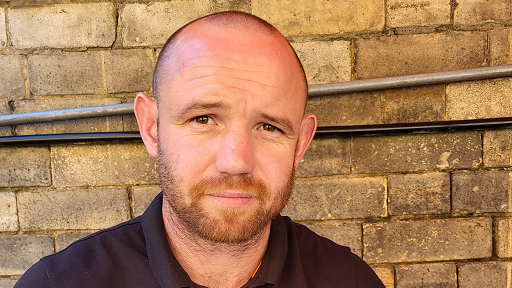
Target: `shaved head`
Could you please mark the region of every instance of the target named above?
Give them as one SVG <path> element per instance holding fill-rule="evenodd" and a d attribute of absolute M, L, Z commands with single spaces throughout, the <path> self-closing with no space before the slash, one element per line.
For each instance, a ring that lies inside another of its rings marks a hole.
<path fill-rule="evenodd" d="M 276 28 L 266 21 L 256 16 L 244 12 L 234 11 L 226 11 L 205 16 L 192 21 L 180 28 L 170 36 L 162 48 L 156 63 L 153 75 L 153 90 L 154 98 L 158 101 L 160 94 L 161 82 L 164 75 L 168 74 L 165 68 L 169 63 L 173 56 L 175 48 L 179 44 L 180 40 L 187 32 L 187 28 L 196 24 L 205 23 L 217 28 L 227 28 L 247 31 L 265 34 L 286 41 L 287 45 L 290 49 L 290 52 L 294 54 L 294 58 L 296 63 L 300 69 L 303 77 L 303 82 L 306 93 L 305 97 L 307 97 L 307 79 L 302 65 L 293 48 L 280 32 Z"/>

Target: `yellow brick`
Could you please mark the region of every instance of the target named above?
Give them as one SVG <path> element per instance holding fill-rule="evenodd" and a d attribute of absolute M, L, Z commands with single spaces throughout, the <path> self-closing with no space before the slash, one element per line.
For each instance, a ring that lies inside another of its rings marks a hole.
<path fill-rule="evenodd" d="M 365 39 L 356 39 L 356 79 L 362 79 L 445 71 L 479 67 L 487 65 L 486 61 L 487 39 L 485 32 L 475 31 L 477 32 L 458 32 L 389 36 Z"/>
<path fill-rule="evenodd" d="M 396 268 L 397 287 L 457 287 L 457 280 L 456 265 L 452 263 L 434 263 L 430 264 L 401 265 Z"/>
<path fill-rule="evenodd" d="M 114 7 L 112 3 L 83 3 L 81 4 L 59 4 L 47 6 L 42 5 L 38 6 L 21 6 L 10 8 L 8 13 L 9 21 L 9 30 L 11 37 L 11 42 L 15 48 L 28 48 L 49 47 L 62 48 L 85 47 L 106 47 L 111 46 L 115 38 L 115 27 L 116 23 L 114 15 Z"/>
<path fill-rule="evenodd" d="M 372 217 L 383 217 L 387 215 L 386 203 L 387 185 L 385 177 L 346 178 L 338 177 L 326 177 L 304 180 L 300 179 L 296 181 L 294 189 L 289 202 L 283 211 L 283 215 L 287 215 L 296 220 L 314 220 L 337 219 L 359 218 Z"/>
<path fill-rule="evenodd" d="M 294 43 L 292 45 L 296 51 L 304 67 L 309 84 L 316 84 L 349 81 L 351 78 L 351 58 L 350 41 L 314 41 L 316 42 Z"/>
<path fill-rule="evenodd" d="M 88 51 L 86 52 L 61 52 L 49 54 L 37 55 L 28 55 L 28 68 L 30 84 L 30 88 L 33 94 L 38 95 L 55 95 L 78 94 L 94 94 L 103 91 L 102 62 L 101 52 L 97 51 Z"/>
<path fill-rule="evenodd" d="M 50 161 L 50 150 L 46 147 L 0 147 L 0 170 L 0 187 L 16 187 L 39 186 L 48 186 L 51 184 Z"/>
<path fill-rule="evenodd" d="M 111 93 L 124 92 L 135 92 L 149 90 L 151 87 L 153 67 L 152 60 L 153 50 L 131 49 L 128 50 L 115 50 L 107 51 L 105 57 L 105 64 L 107 87 L 107 92 Z"/>
<path fill-rule="evenodd" d="M 511 19 L 512 8 L 509 0 L 489 0 L 485 1 L 479 0 L 466 0 L 462 1 L 457 1 L 457 5 L 454 12 L 454 25 L 469 25 L 489 21 L 506 22 Z"/>
<path fill-rule="evenodd" d="M 120 26 L 123 45 L 128 47 L 137 46 L 162 46 L 170 35 L 186 23 L 199 17 L 207 14 L 207 7 L 204 0 L 195 0 L 193 1 L 156 2 L 149 4 L 127 4 L 120 10 Z"/>
<path fill-rule="evenodd" d="M 281 1 L 269 0 L 252 0 L 252 13 L 268 21 L 275 26 L 287 37 L 313 35 L 338 34 L 354 32 L 373 31 L 373 32 L 380 31 L 384 28 L 385 9 L 383 0 L 336 1 L 322 0 L 285 0 Z"/>
<path fill-rule="evenodd" d="M 17 208 L 16 201 L 16 197 L 14 193 L 6 191 L 7 192 L 0 192 L 0 211 L 3 211 L 0 214 L 0 231 L 17 231 L 19 227 L 18 224 Z"/>
<path fill-rule="evenodd" d="M 473 218 L 456 218 L 436 220 L 413 220 L 382 223 L 363 224 L 363 259 L 370 263 L 410 262 L 451 260 L 492 257 L 492 218 L 475 217 Z"/>
<path fill-rule="evenodd" d="M 157 194 L 161 192 L 161 187 L 157 185 L 151 186 L 137 186 L 133 187 L 133 194 L 132 192 L 133 200 L 133 217 L 141 216 L 143 213 L 153 200 Z"/>
<path fill-rule="evenodd" d="M 0 55 L 0 98 L 6 97 L 7 98 L 13 98 L 25 95 L 25 82 L 23 74 L 22 65 L 22 57 L 19 55 Z"/>
<path fill-rule="evenodd" d="M 52 175 L 55 186 L 106 185 L 147 184 L 158 183 L 158 179 L 156 161 L 150 157 L 145 149 L 143 144 L 139 143 L 128 143 L 124 144 L 99 144 L 60 146 L 55 146 L 51 148 L 52 158 Z"/>
<path fill-rule="evenodd" d="M 21 275 L 31 266 L 36 263 L 39 259 L 54 252 L 53 240 L 51 236 L 45 235 L 2 235 L 0 238 L 0 255 L 2 255 L 2 261 L 0 261 L 0 275 Z"/>
<path fill-rule="evenodd" d="M 18 211 L 21 230 L 26 231 L 49 230 L 84 229 L 104 229 L 129 219 L 128 197 L 126 189 L 122 188 L 92 188 L 90 189 L 73 189 L 51 190 L 26 191 L 18 193 Z"/>
<path fill-rule="evenodd" d="M 512 116 L 512 97 L 510 97 L 512 90 L 512 78 L 504 78 L 502 79 L 495 79 L 476 81 L 472 81 L 448 84 L 446 90 L 446 100 L 447 120 L 476 119 L 499 117 L 508 117 Z"/>
<path fill-rule="evenodd" d="M 388 27 L 420 26 L 443 25 L 450 24 L 450 11 L 451 9 L 450 0 L 396 0 L 389 0 L 387 3 L 388 19 L 387 17 Z"/>

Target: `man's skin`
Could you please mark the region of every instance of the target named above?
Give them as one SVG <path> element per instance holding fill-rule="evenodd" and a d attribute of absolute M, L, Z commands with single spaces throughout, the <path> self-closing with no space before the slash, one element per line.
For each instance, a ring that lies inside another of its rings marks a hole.
<path fill-rule="evenodd" d="M 303 73 L 291 47 L 280 34 L 270 33 L 250 22 L 245 27 L 216 25 L 200 19 L 184 29 L 179 36 L 171 56 L 165 63 L 158 91 L 158 103 L 140 92 L 135 99 L 135 111 L 144 145 L 151 156 L 158 157 L 164 196 L 162 212 L 169 245 L 180 264 L 195 283 L 209 287 L 240 287 L 248 281 L 258 267 L 266 251 L 270 230 L 270 219 L 279 213 L 288 200 L 293 181 L 293 174 L 311 142 L 317 126 L 315 115 L 304 115 L 307 91 Z M 203 212 L 196 228 L 186 221 L 179 207 L 195 207 Z M 260 218 L 265 220 L 260 230 L 252 221 Z M 271 217 L 258 218 L 262 211 Z M 197 232 L 209 224 L 211 229 Z"/>

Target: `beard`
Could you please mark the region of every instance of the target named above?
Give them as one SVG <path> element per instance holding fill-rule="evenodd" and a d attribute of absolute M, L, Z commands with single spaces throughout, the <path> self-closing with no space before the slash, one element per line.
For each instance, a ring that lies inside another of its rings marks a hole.
<path fill-rule="evenodd" d="M 169 205 L 179 221 L 189 232 L 214 243 L 237 244 L 246 243 L 260 233 L 282 210 L 287 203 L 293 189 L 294 181 L 294 172 L 292 168 L 285 183 L 276 191 L 271 191 L 263 181 L 252 176 L 244 175 L 220 175 L 199 179 L 188 191 L 179 184 L 183 182 L 176 176 L 173 167 L 174 160 L 171 154 L 167 155 L 162 149 L 158 141 L 158 172 L 164 195 L 164 199 Z M 202 201 L 210 193 L 228 190 L 242 191 L 252 196 L 253 203 L 248 207 L 242 208 L 216 207 L 210 206 L 207 210 Z M 275 199 L 271 196 L 275 195 Z"/>

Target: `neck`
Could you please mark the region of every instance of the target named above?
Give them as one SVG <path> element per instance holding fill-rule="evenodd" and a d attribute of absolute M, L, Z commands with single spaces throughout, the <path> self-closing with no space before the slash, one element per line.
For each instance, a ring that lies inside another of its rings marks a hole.
<path fill-rule="evenodd" d="M 223 287 L 241 287 L 251 278 L 261 262 L 265 253 L 269 239 L 270 229 L 270 223 L 258 234 L 253 238 L 247 242 L 238 244 L 216 243 L 201 238 L 186 229 L 181 223 L 167 203 L 163 200 L 163 218 L 169 244 L 173 253 L 180 264 L 190 277 L 193 282 L 210 288 Z"/>

